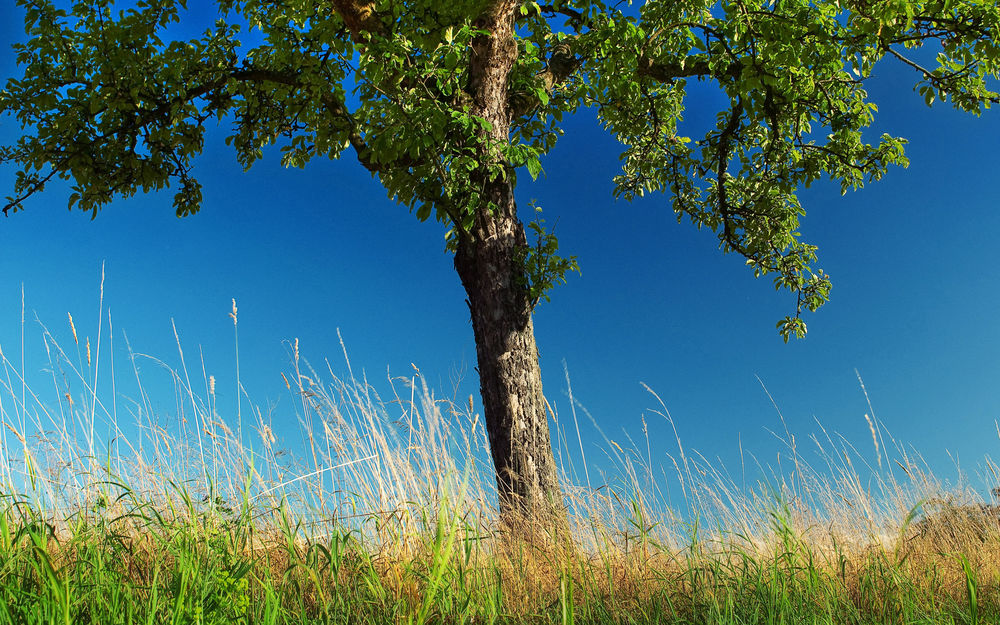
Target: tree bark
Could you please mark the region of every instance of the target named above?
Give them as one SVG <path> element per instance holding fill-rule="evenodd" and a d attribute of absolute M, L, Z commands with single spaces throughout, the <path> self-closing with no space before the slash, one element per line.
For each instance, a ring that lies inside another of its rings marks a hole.
<path fill-rule="evenodd" d="M 565 515 L 552 449 L 531 314 L 531 305 L 520 255 L 528 248 L 523 226 L 517 216 L 514 194 L 514 173 L 498 153 L 482 154 L 479 180 L 483 201 L 476 209 L 472 231 L 460 240 L 454 262 L 468 297 L 477 351 L 478 368 L 487 431 L 495 467 L 501 516 L 508 520 L 521 519 L 542 520 L 551 527 L 564 525 Z M 468 91 L 473 97 L 474 113 L 490 122 L 486 145 L 507 145 L 511 115 L 508 103 L 508 78 L 517 53 L 512 20 L 518 3 L 508 0 L 495 3 L 478 21 L 477 27 L 489 33 L 473 41 Z M 500 166 L 506 175 L 495 175 Z"/>
<path fill-rule="evenodd" d="M 477 351 L 478 369 L 487 431 L 496 474 L 500 511 L 503 517 L 525 517 L 536 520 L 557 520 L 565 517 L 552 449 L 527 289 L 518 280 L 520 269 L 516 254 L 526 245 L 523 227 L 517 218 L 511 188 L 507 185 L 506 199 L 494 214 L 477 218 L 477 244 L 470 246 L 461 243 L 455 257 L 455 265 L 467 293 Z"/>

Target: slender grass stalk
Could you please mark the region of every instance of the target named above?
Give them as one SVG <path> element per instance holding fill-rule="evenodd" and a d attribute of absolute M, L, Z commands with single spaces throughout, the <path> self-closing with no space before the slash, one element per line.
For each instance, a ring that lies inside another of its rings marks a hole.
<path fill-rule="evenodd" d="M 90 431 L 88 440 L 90 456 L 92 459 L 96 459 L 94 441 L 96 414 L 99 366 L 100 362 L 102 331 L 104 311 L 103 303 L 104 295 L 105 265 L 102 261 L 99 303 L 97 342 L 96 354 L 94 360 L 93 377 L 90 385 L 92 396 L 90 415 Z M 90 359 L 89 338 L 87 345 L 88 363 L 88 367 L 90 363 Z"/>

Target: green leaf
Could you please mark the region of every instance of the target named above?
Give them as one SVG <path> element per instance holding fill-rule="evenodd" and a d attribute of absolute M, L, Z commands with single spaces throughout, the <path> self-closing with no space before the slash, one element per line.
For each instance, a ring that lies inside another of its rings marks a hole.
<path fill-rule="evenodd" d="M 429 217 L 431 213 L 432 205 L 428 203 L 422 203 L 418 208 L 416 212 L 416 216 L 418 220 L 422 222 L 426 221 Z"/>
<path fill-rule="evenodd" d="M 533 180 L 537 180 L 538 177 L 542 170 L 541 161 L 536 157 L 531 157 L 525 162 L 525 166 L 526 166 Z"/>

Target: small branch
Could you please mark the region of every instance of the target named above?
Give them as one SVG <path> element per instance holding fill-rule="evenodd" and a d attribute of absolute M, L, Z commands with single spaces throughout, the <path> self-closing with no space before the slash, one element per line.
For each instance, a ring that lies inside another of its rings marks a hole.
<path fill-rule="evenodd" d="M 946 76 L 939 76 L 910 59 L 904 56 L 890 47 L 886 47 L 887 52 L 915 70 L 923 75 L 925 79 L 938 89 L 943 90 L 951 94 L 952 92 L 947 83 L 950 80 L 958 77 L 968 69 L 964 67 L 962 71 L 954 72 Z M 1000 96 L 977 98 L 977 100 L 988 101 L 995 104 L 1000 104 Z"/>
<path fill-rule="evenodd" d="M 722 131 L 718 138 L 718 159 L 716 175 L 717 179 L 719 203 L 719 209 L 723 219 L 724 236 L 732 248 L 742 254 L 746 255 L 738 243 L 732 230 L 731 216 L 724 179 L 728 168 L 730 147 L 734 136 L 738 130 L 741 122 L 744 110 L 742 99 L 737 99 L 726 127 Z"/>
<path fill-rule="evenodd" d="M 924 75 L 926 79 L 937 84 L 939 80 L 933 73 L 910 59 L 902 55 L 892 48 L 886 48 L 887 51 L 895 57 Z"/>
<path fill-rule="evenodd" d="M 48 175 L 41 179 L 35 181 L 31 188 L 19 197 L 13 199 L 2 207 L 3 216 L 8 216 L 8 212 L 13 208 L 16 212 L 23 201 L 29 198 L 36 193 L 42 191 L 46 183 L 50 181 L 61 169 L 61 168 L 53 168 Z"/>
<path fill-rule="evenodd" d="M 581 12 L 565 7 L 556 8 L 551 5 L 542 5 L 539 8 L 542 13 L 549 16 L 562 15 L 568 18 L 570 25 L 576 33 L 580 33 L 584 27 L 589 28 L 591 25 Z"/>

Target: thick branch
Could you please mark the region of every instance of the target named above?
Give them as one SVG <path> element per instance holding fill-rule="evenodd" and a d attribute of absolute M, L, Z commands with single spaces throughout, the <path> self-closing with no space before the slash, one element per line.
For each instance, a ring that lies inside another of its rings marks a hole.
<path fill-rule="evenodd" d="M 382 31 L 383 27 L 378 15 L 375 11 L 375 0 L 333 0 L 334 9 L 351 32 L 354 42 L 360 41 L 361 33 L 373 33 Z"/>
<path fill-rule="evenodd" d="M 553 88 L 568 78 L 581 64 L 583 60 L 575 55 L 572 44 L 577 40 L 574 38 L 563 41 L 554 46 L 545 69 L 537 75 L 541 80 L 546 91 L 551 92 Z"/>
<path fill-rule="evenodd" d="M 641 76 L 648 76 L 659 82 L 668 83 L 680 78 L 685 78 L 699 76 L 709 76 L 711 72 L 707 58 L 687 59 L 683 65 L 676 62 L 657 62 L 649 57 L 641 57 L 638 62 L 637 73 Z"/>
<path fill-rule="evenodd" d="M 565 40 L 555 45 L 544 70 L 535 75 L 545 92 L 551 95 L 555 88 L 566 80 L 580 67 L 584 60 L 575 55 L 573 48 L 576 38 L 572 37 Z M 535 93 L 516 92 L 511 94 L 509 104 L 514 118 L 522 117 L 535 109 L 541 102 Z"/>

